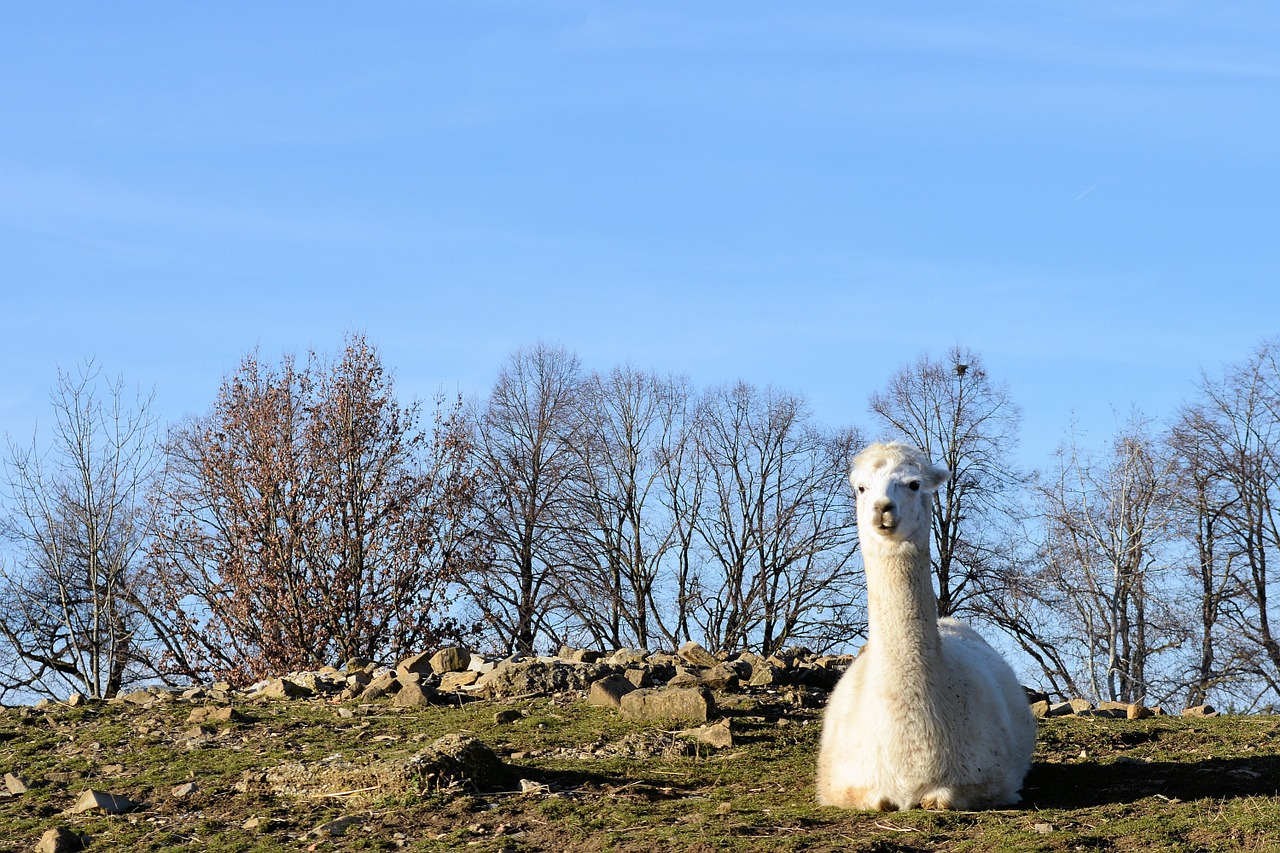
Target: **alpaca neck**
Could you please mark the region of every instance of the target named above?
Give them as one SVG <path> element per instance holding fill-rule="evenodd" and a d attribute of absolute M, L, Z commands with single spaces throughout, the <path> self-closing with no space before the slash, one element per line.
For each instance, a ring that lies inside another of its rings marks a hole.
<path fill-rule="evenodd" d="M 873 653 L 891 663 L 897 672 L 914 673 L 926 668 L 936 657 L 940 644 L 937 622 L 937 606 L 930 574 L 928 542 L 921 544 L 908 541 L 874 546 L 864 551 L 868 597 L 868 627 L 869 645 Z"/>

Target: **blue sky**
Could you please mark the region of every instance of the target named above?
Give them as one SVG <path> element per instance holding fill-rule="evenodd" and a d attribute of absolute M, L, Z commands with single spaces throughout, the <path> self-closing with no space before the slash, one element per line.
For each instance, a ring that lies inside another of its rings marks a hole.
<path fill-rule="evenodd" d="M 900 365 L 958 343 L 976 349 L 1024 410 L 1022 462 L 1043 465 L 1073 418 L 1100 442 L 1132 405 L 1163 418 L 1191 395 L 1198 373 L 1242 358 L 1260 338 L 1280 333 L 1280 11 L 1271 3 L 979 3 L 614 3 L 554 2 L 6 3 L 0 6 L 0 431 L 25 441 L 47 408 L 54 372 L 92 357 L 131 383 L 154 387 L 163 420 L 207 410 L 220 381 L 254 345 L 267 355 L 337 348 L 345 331 L 362 331 L 379 346 L 404 395 L 430 397 L 441 388 L 483 393 L 512 349 L 539 339 L 564 345 L 596 369 L 623 363 L 687 375 L 699 386 L 741 379 L 805 393 L 822 422 L 867 424 L 866 401 Z"/>

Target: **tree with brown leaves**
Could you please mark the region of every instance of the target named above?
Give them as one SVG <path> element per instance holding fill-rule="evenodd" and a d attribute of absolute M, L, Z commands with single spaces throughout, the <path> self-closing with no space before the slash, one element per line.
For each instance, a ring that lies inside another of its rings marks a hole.
<path fill-rule="evenodd" d="M 157 612 L 181 639 L 171 649 L 175 669 L 193 676 L 211 674 L 238 680 L 356 658 L 381 659 L 431 645 L 457 629 L 448 616 L 447 589 L 476 486 L 467 464 L 470 448 L 457 405 L 439 409 L 433 435 L 420 428 L 421 405 L 400 406 L 377 350 L 360 335 L 351 335 L 336 364 L 312 351 L 303 367 L 287 355 L 278 367 L 265 364 L 252 352 L 222 387 L 211 411 L 170 434 L 166 483 L 157 498 L 162 511 L 153 551 Z"/>

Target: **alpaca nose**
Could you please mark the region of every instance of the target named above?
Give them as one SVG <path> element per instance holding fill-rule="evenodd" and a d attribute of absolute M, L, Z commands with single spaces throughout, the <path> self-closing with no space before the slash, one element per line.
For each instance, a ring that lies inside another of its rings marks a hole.
<path fill-rule="evenodd" d="M 883 497 L 875 501 L 874 506 L 875 511 L 879 514 L 882 514 L 891 512 L 896 508 L 894 503 L 889 497 Z"/>

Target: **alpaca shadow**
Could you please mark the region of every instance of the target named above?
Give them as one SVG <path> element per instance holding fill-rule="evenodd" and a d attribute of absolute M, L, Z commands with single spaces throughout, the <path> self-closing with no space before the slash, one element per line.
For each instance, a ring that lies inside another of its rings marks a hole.
<path fill-rule="evenodd" d="M 1186 801 L 1205 798 L 1222 799 L 1277 796 L 1280 791 L 1280 756 L 1268 755 L 1244 758 L 1217 758 L 1183 762 L 1144 762 L 1125 758 L 1105 763 L 1091 761 L 1069 764 L 1036 762 L 1028 775 L 1022 790 L 1022 806 L 1028 808 L 1074 809 L 1116 803 L 1127 803 L 1154 796 Z"/>

